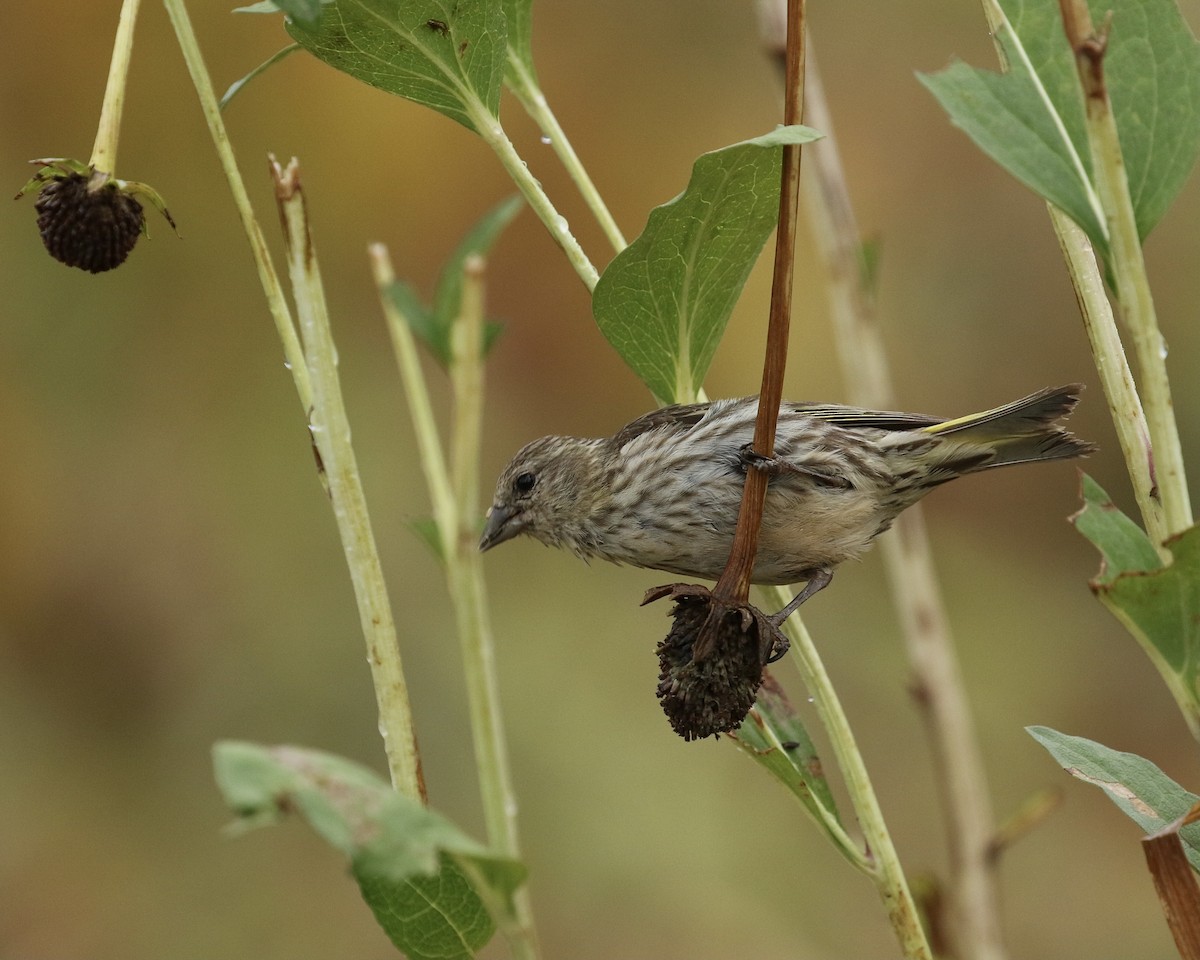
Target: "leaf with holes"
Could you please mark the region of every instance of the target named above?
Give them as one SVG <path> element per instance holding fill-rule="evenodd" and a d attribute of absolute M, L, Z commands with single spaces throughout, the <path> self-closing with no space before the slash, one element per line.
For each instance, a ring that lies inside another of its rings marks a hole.
<path fill-rule="evenodd" d="M 1194 734 L 1200 737 L 1200 527 L 1192 527 L 1167 541 L 1173 560 L 1165 567 L 1146 534 L 1119 511 L 1102 488 L 1089 477 L 1083 477 L 1084 508 L 1072 518 L 1077 528 L 1100 550 L 1105 561 L 1100 572 L 1090 585 L 1093 591 L 1141 645 L 1162 676 Z"/>
<path fill-rule="evenodd" d="M 520 863 L 492 853 L 435 812 L 398 793 L 371 771 L 335 755 L 293 747 L 269 747 L 239 742 L 223 742 L 213 748 L 216 779 L 226 801 L 239 817 L 239 825 L 245 829 L 274 823 L 290 812 L 301 816 L 322 838 L 347 855 L 363 896 L 388 936 L 412 960 L 469 960 L 492 938 L 498 920 L 511 916 L 512 895 L 524 883 L 525 869 Z"/>

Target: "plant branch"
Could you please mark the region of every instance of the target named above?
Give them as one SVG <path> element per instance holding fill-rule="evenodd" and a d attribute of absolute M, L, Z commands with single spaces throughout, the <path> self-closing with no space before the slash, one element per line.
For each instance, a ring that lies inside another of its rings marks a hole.
<path fill-rule="evenodd" d="M 120 128 L 134 37 L 134 31 L 141 0 L 123 0 L 114 44 L 97 133 L 89 163 L 97 171 L 111 174 L 115 172 Z"/>
<path fill-rule="evenodd" d="M 576 184 L 585 202 L 616 252 L 622 251 L 627 245 L 626 240 L 548 104 L 544 94 L 522 60 L 510 50 L 509 61 L 512 76 L 517 80 L 510 88 L 526 111 L 538 126 L 570 177 Z"/>
<path fill-rule="evenodd" d="M 796 229 L 802 152 L 799 144 L 783 146 L 780 199 L 766 349 L 752 449 L 762 457 L 772 457 L 786 365 L 791 315 Z M 712 593 L 723 600 L 744 601 L 748 594 L 753 571 L 768 479 L 766 471 L 748 470 L 729 560 Z M 788 0 L 787 39 L 787 83 L 784 111 L 784 125 L 802 123 L 805 55 L 805 0 Z"/>
<path fill-rule="evenodd" d="M 555 208 L 539 182 L 522 159 L 498 120 L 480 103 L 469 101 L 468 106 L 471 119 L 478 133 L 493 151 L 531 208 L 547 228 L 590 293 L 595 287 L 600 275 L 570 230 L 568 222 Z"/>
<path fill-rule="evenodd" d="M 286 241 L 289 271 L 314 392 L 309 426 L 325 477 L 354 589 L 380 716 L 380 725 L 393 786 L 398 791 L 423 803 L 426 799 L 404 673 L 394 623 L 353 448 L 336 367 L 337 361 L 317 259 L 312 241 L 297 160 L 293 159 L 285 170 L 272 160 L 272 172 Z"/>
<path fill-rule="evenodd" d="M 865 840 L 872 867 L 870 874 L 883 903 L 906 960 L 932 960 L 932 954 L 920 921 L 917 909 L 848 719 L 812 639 L 800 618 L 793 615 L 781 627 L 791 641 L 791 656 L 800 672 L 828 736 Z M 775 603 L 782 605 L 791 598 L 783 587 L 764 588 Z"/>
<path fill-rule="evenodd" d="M 1144 412 L 1122 343 L 1093 248 L 1084 231 L 1062 211 L 1048 203 L 1047 209 L 1068 269 L 1097 370 L 1109 408 L 1145 528 L 1164 562 L 1169 561 L 1169 551 L 1162 545 L 1168 536 L 1162 505 L 1155 492 L 1154 463 Z"/>
<path fill-rule="evenodd" d="M 452 327 L 450 369 L 455 405 L 451 442 L 453 469 L 448 472 L 413 334 L 390 292 L 395 276 L 385 247 L 377 244 L 370 248 L 373 273 L 398 362 L 437 523 L 447 580 L 462 649 L 474 746 L 489 846 L 496 852 L 515 859 L 520 859 L 516 800 L 504 736 L 493 641 L 480 555 L 476 547 L 478 532 L 478 478 L 483 405 L 483 261 L 475 255 L 465 262 L 460 313 Z M 517 960 L 532 960 L 540 954 L 527 886 L 514 894 L 514 922 L 503 929 Z"/>
<path fill-rule="evenodd" d="M 173 26 L 209 128 L 212 139 L 249 243 L 261 284 L 283 348 L 286 366 L 290 370 L 305 416 L 312 406 L 312 388 L 304 356 L 292 317 L 236 161 L 215 93 L 183 0 L 163 0 Z"/>
<path fill-rule="evenodd" d="M 991 851 L 993 835 L 993 817 L 985 770 L 920 507 L 916 505 L 903 513 L 881 541 L 884 563 L 903 630 L 915 702 L 925 722 L 945 817 L 950 866 L 947 924 L 957 956 L 965 960 L 1001 960 L 1004 956 Z M 816 243 L 828 273 L 835 339 L 851 403 L 870 409 L 896 409 L 883 339 L 877 321 L 873 292 L 862 268 L 862 241 L 852 208 L 818 68 L 810 63 L 807 101 L 811 123 L 826 135 L 810 157 L 810 176 L 805 179 L 806 201 Z"/>
<path fill-rule="evenodd" d="M 1098 33 L 1093 26 L 1086 0 L 1059 0 L 1067 39 L 1074 53 L 1085 102 L 1086 126 L 1093 162 L 1094 175 L 1108 225 L 1117 298 L 1138 359 L 1158 493 L 1163 506 L 1163 518 L 1168 536 L 1179 533 L 1191 526 L 1193 519 L 1179 436 L 1173 410 L 1165 359 L 1167 350 L 1158 324 L 1145 266 L 1117 130 L 1105 82 L 1104 62 L 1108 38 L 1108 24 Z"/>

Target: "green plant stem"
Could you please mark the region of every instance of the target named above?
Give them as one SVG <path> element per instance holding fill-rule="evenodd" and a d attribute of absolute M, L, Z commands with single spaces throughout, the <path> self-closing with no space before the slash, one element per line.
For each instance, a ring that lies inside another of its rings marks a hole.
<path fill-rule="evenodd" d="M 369 249 L 372 270 L 400 374 L 414 430 L 421 465 L 430 495 L 443 558 L 451 556 L 455 548 L 453 533 L 457 528 L 457 509 L 426 381 L 422 369 L 418 349 L 408 321 L 402 314 L 389 292 L 396 279 L 387 249 L 383 244 L 373 244 Z"/>
<path fill-rule="evenodd" d="M 1164 560 L 1169 560 L 1169 553 L 1163 545 L 1169 534 L 1164 520 L 1162 504 L 1154 494 L 1153 464 L 1148 430 L 1141 403 L 1117 328 L 1112 308 L 1104 289 L 1104 282 L 1091 244 L 1083 230 L 1071 219 L 1051 204 L 1046 205 L 1073 285 L 1094 359 L 1146 530 Z"/>
<path fill-rule="evenodd" d="M 89 163 L 95 170 L 110 174 L 115 172 L 120 128 L 123 111 L 129 66 L 132 52 L 135 26 L 141 0 L 123 0 L 110 65 L 97 133 Z"/>
<path fill-rule="evenodd" d="M 529 170 L 496 117 L 490 114 L 482 104 L 469 100 L 468 107 L 471 119 L 478 133 L 495 153 L 500 162 L 532 209 L 549 231 L 590 293 L 598 282 L 599 274 L 572 233 L 565 218 L 558 213 L 539 182 Z"/>
<path fill-rule="evenodd" d="M 454 403 L 454 420 L 452 434 L 451 473 L 457 508 L 459 542 L 456 549 L 459 554 L 477 554 L 480 458 L 482 435 L 484 386 L 484 261 L 482 256 L 473 253 L 463 262 L 463 280 L 459 314 L 452 326 L 450 340 L 450 373 Z"/>
<path fill-rule="evenodd" d="M 800 801 L 802 807 L 817 826 L 827 834 L 835 847 L 855 869 L 872 878 L 874 871 L 874 862 L 858 845 L 839 821 L 835 810 L 824 803 L 804 783 L 784 782 L 785 787 Z M 784 745 L 789 738 L 782 733 L 776 718 L 769 709 L 764 709 L 761 693 L 759 699 L 752 711 L 757 713 L 761 723 L 760 730 L 768 751 L 778 751 L 780 755 L 788 756 L 790 751 Z M 740 749 L 753 756 L 759 754 L 759 749 L 739 733 L 733 736 Z"/>
<path fill-rule="evenodd" d="M 986 775 L 974 723 L 938 581 L 922 512 L 918 504 L 903 513 L 881 541 L 884 563 L 905 640 L 915 702 L 923 718 L 932 751 L 945 822 L 950 871 L 946 892 L 946 929 L 956 956 L 964 960 L 1002 960 L 1006 955 L 1002 940 L 992 852 L 994 821 Z M 897 409 L 884 344 L 877 320 L 873 293 L 861 268 L 861 236 L 854 214 L 820 77 L 815 61 L 809 67 L 808 106 L 810 123 L 827 136 L 811 154 L 805 206 L 829 280 L 833 324 L 842 371 L 852 403 L 870 409 Z"/>
<path fill-rule="evenodd" d="M 528 114 L 534 120 L 577 188 L 615 251 L 619 253 L 627 246 L 627 242 L 575 151 L 570 141 L 551 110 L 544 94 L 523 62 L 510 51 L 509 62 L 512 77 L 517 81 L 510 88 Z"/>
<path fill-rule="evenodd" d="M 379 711 L 380 725 L 393 786 L 397 791 L 422 802 L 426 801 L 409 700 L 396 631 L 352 444 L 338 376 L 336 355 L 318 263 L 312 241 L 297 161 L 293 159 L 285 170 L 272 163 L 281 218 L 284 225 L 290 277 L 313 388 L 310 428 L 325 476 L 354 589 Z"/>
<path fill-rule="evenodd" d="M 493 640 L 480 555 L 477 549 L 479 460 L 483 404 L 483 338 L 482 259 L 474 256 L 465 261 L 462 303 L 452 334 L 451 374 L 455 403 L 452 443 L 453 471 L 448 471 L 415 341 L 409 325 L 389 293 L 396 278 L 385 247 L 377 244 L 370 248 L 372 268 L 400 370 L 437 523 L 450 596 L 461 643 L 475 753 L 489 846 L 495 851 L 518 860 L 520 856 L 516 802 L 503 727 Z M 503 928 L 515 958 L 532 960 L 540 954 L 527 886 L 514 894 L 514 918 Z"/>
<path fill-rule="evenodd" d="M 1166 367 L 1166 345 L 1159 328 L 1140 241 L 1115 120 L 1104 81 L 1103 64 L 1107 35 L 1096 36 L 1086 0 L 1060 0 L 1068 39 L 1074 52 L 1085 100 L 1086 125 L 1097 189 L 1103 206 L 1110 239 L 1112 268 L 1120 310 L 1137 355 L 1158 491 L 1163 507 L 1163 517 L 1168 536 L 1179 533 L 1192 525 L 1193 517 Z"/>
<path fill-rule="evenodd" d="M 237 164 L 214 90 L 183 0 L 163 0 L 201 104 L 220 163 L 225 174 L 254 259 L 259 278 L 283 348 L 286 365 L 290 371 L 305 414 L 312 406 L 312 388 L 303 353 L 293 320 Z"/>
<path fill-rule="evenodd" d="M 922 927 L 917 909 L 852 730 L 830 678 L 825 669 L 810 635 L 799 617 L 793 616 L 783 626 L 791 642 L 791 655 L 811 696 L 828 736 L 857 818 L 861 827 L 872 864 L 870 875 L 882 900 L 891 925 L 907 960 L 932 960 L 932 953 Z M 772 601 L 781 606 L 791 600 L 788 590 L 772 586 L 769 591 Z"/>
<path fill-rule="evenodd" d="M 515 858 L 519 856 L 515 798 L 503 729 L 494 648 L 478 543 L 480 511 L 478 501 L 483 405 L 483 258 L 471 255 L 464 264 L 461 307 L 452 336 L 452 381 L 455 404 L 453 435 L 454 453 L 452 479 L 457 503 L 454 553 L 448 558 L 457 620 L 463 643 L 465 670 L 489 842 L 497 851 Z"/>

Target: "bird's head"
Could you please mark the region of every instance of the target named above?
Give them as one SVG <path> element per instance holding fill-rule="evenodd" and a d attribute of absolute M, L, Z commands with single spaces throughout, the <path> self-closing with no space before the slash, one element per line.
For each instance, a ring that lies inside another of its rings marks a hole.
<path fill-rule="evenodd" d="M 479 546 L 483 551 L 522 534 L 527 534 L 548 545 L 564 546 L 577 551 L 587 538 L 584 530 L 599 473 L 597 442 L 568 437 L 549 436 L 533 441 L 518 452 L 500 475 Z"/>

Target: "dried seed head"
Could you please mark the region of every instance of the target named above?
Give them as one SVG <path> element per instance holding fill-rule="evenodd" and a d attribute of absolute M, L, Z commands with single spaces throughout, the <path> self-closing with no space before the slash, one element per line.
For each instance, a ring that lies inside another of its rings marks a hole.
<path fill-rule="evenodd" d="M 667 636 L 657 646 L 660 668 L 657 696 L 674 731 L 687 741 L 736 730 L 752 707 L 762 679 L 766 655 L 775 647 L 777 632 L 766 616 L 749 604 L 730 605 L 715 597 L 706 587 L 678 584 L 650 590 L 644 603 L 668 595 L 676 601 L 671 613 L 674 622 Z"/>
<path fill-rule="evenodd" d="M 67 173 L 49 178 L 42 188 L 35 204 L 41 237 L 49 253 L 64 264 L 97 273 L 113 269 L 124 261 L 136 243 L 144 222 L 142 204 L 121 190 L 115 182 L 108 182 L 89 190 L 89 177 L 79 173 Z"/>

